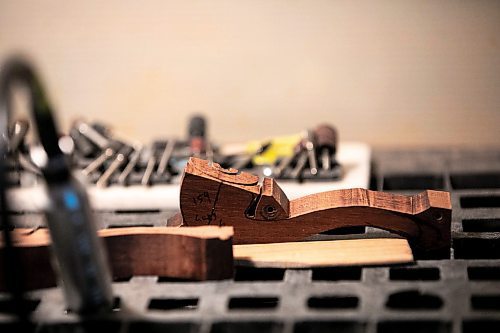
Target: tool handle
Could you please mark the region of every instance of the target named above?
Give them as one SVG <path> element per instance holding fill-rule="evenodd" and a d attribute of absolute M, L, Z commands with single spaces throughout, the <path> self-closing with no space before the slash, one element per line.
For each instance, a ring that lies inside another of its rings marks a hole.
<path fill-rule="evenodd" d="M 332 154 L 336 152 L 338 136 L 337 135 L 337 131 L 330 125 L 323 124 L 318 126 L 314 129 L 314 133 L 316 140 L 317 144 L 317 149 L 320 151 L 324 149 L 328 149 Z"/>

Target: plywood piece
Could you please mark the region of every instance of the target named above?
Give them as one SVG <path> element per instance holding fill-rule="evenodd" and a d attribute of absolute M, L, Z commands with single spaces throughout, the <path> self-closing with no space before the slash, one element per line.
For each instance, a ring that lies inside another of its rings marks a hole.
<path fill-rule="evenodd" d="M 209 227 L 178 228 L 170 227 L 137 227 L 99 230 L 99 235 L 105 241 L 113 278 L 119 280 L 133 276 L 144 275 L 163 276 L 173 278 L 195 280 L 215 280 L 232 278 L 233 272 L 232 239 L 233 231 L 231 227 Z M 56 279 L 52 267 L 49 247 L 50 237 L 47 229 L 39 229 L 35 231 L 28 229 L 15 229 L 12 233 L 14 244 L 18 250 L 27 289 L 35 289 L 56 286 Z M 0 290 L 4 289 L 3 273 L 0 271 Z M 4 252 L 0 247 L 0 258 Z"/>
<path fill-rule="evenodd" d="M 406 239 L 362 239 L 281 243 L 237 245 L 232 246 L 236 264 L 258 267 L 297 268 L 332 266 L 375 265 L 384 265 L 410 263 L 414 260 L 410 246 Z"/>

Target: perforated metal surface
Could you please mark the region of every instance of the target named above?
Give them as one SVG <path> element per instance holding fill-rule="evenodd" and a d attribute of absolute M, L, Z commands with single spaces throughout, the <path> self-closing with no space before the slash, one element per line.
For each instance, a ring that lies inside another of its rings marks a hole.
<path fill-rule="evenodd" d="M 406 332 L 464 332 L 500 332 L 500 149 L 478 150 L 442 150 L 400 151 L 376 151 L 374 157 L 372 189 L 411 194 L 423 189 L 442 189 L 451 191 L 453 204 L 453 246 L 451 250 L 451 259 L 418 261 L 415 265 L 391 267 L 353 267 L 294 270 L 238 268 L 234 280 L 201 283 L 173 281 L 159 277 L 135 277 L 114 283 L 114 289 L 118 298 L 117 311 L 100 321 L 89 320 L 82 324 L 74 315 L 65 313 L 62 294 L 57 288 L 32 292 L 32 317 L 38 329 L 48 332 L 72 331 L 80 328 L 105 329 L 109 332 L 243 332 L 249 331 L 270 332 L 367 332 L 375 333 Z M 146 218 L 134 213 L 126 214 L 117 219 L 101 216 L 102 224 L 151 224 L 162 225 L 170 212 L 149 212 Z M 346 232 L 354 232 L 355 236 L 338 233 L 315 238 L 372 237 L 383 232 L 373 229 L 354 228 Z M 9 314 L 0 314 L 0 332 L 6 330 L 12 318 Z M 0 312 L 5 312 L 3 304 L 0 300 Z"/>

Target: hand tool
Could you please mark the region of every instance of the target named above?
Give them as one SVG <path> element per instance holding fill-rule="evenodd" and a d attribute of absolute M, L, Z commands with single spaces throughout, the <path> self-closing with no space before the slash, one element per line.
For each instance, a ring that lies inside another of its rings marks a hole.
<path fill-rule="evenodd" d="M 301 173 L 305 166 L 308 160 L 308 152 L 301 149 L 298 155 L 297 161 L 294 167 L 291 171 L 288 176 L 289 177 L 296 180 L 300 179 Z"/>
<path fill-rule="evenodd" d="M 127 185 L 127 180 L 129 176 L 136 166 L 142 152 L 142 148 L 135 148 L 129 159 L 129 160 L 126 166 L 119 176 L 117 182 L 121 185 Z"/>
<path fill-rule="evenodd" d="M 164 173 L 168 173 L 167 167 L 168 169 L 169 162 L 174 151 L 177 140 L 173 139 L 169 139 L 167 143 L 160 159 L 156 173 L 159 176 L 163 175 Z"/>
<path fill-rule="evenodd" d="M 108 186 L 109 181 L 111 177 L 123 164 L 127 162 L 129 155 L 133 152 L 133 147 L 126 145 L 124 145 L 117 153 L 114 159 L 98 180 L 97 179 L 96 185 L 102 187 Z"/>
<path fill-rule="evenodd" d="M 291 155 L 293 156 L 288 156 L 281 159 L 278 164 L 273 170 L 273 171 L 272 175 L 277 178 L 279 178 L 283 175 L 284 169 L 285 171 L 292 162 L 295 156 L 296 155 Z"/>
<path fill-rule="evenodd" d="M 2 135 L 6 134 L 7 121 L 12 113 L 10 99 L 10 87 L 15 82 L 19 82 L 26 86 L 29 90 L 31 102 L 31 111 L 38 133 L 39 138 L 47 157 L 46 163 L 42 168 L 43 175 L 47 184 L 47 190 L 50 203 L 45 212 L 62 282 L 68 308 L 73 311 L 80 313 L 94 313 L 104 310 L 110 310 L 112 305 L 111 280 L 105 256 L 105 252 L 97 235 L 88 200 L 85 190 L 71 174 L 67 158 L 62 152 L 58 144 L 59 139 L 58 132 L 52 113 L 52 109 L 41 84 L 32 67 L 26 60 L 19 58 L 12 58 L 6 62 L 0 75 L 0 115 Z M 6 146 L 0 139 L 0 157 L 5 156 Z M 4 176 L 4 158 L 0 158 L 0 179 Z M 0 189 L 2 200 L 5 196 L 5 190 L 3 180 Z M 14 264 L 9 270 L 16 270 L 17 263 Z M 10 236 L 5 232 L 6 237 Z"/>
<path fill-rule="evenodd" d="M 92 126 L 84 121 L 79 120 L 75 122 L 74 126 L 79 132 L 82 135 L 102 150 L 106 149 L 109 145 L 109 139 L 97 130 Z"/>
<path fill-rule="evenodd" d="M 149 157 L 147 162 L 146 169 L 142 177 L 141 181 L 141 185 L 146 186 L 151 185 L 151 177 L 153 173 L 156 163 L 155 148 L 152 144 L 149 153 Z"/>
<path fill-rule="evenodd" d="M 317 141 L 317 149 L 321 157 L 322 169 L 326 171 L 330 170 L 332 166 L 332 158 L 334 161 L 334 157 L 336 153 L 337 139 L 337 133 L 335 129 L 331 126 L 323 124 L 316 127 L 314 131 L 315 136 Z"/>
<path fill-rule="evenodd" d="M 95 152 L 96 150 L 94 145 L 86 138 L 74 127 L 73 126 L 70 130 L 69 134 L 73 141 L 75 146 L 75 151 L 77 151 L 81 156 L 86 157 L 92 156 Z"/>
<path fill-rule="evenodd" d="M 206 122 L 204 117 L 200 116 L 193 116 L 190 120 L 188 130 L 188 136 L 190 151 L 190 155 L 199 157 L 206 152 Z"/>
<path fill-rule="evenodd" d="M 271 146 L 271 142 L 267 140 L 267 142 L 262 143 L 256 150 L 249 154 L 239 160 L 236 161 L 232 167 L 232 168 L 239 169 L 243 169 L 247 167 L 252 161 L 254 157 L 263 153 Z"/>
<path fill-rule="evenodd" d="M 115 140 L 114 140 L 110 142 L 109 142 L 103 152 L 84 169 L 83 168 L 82 173 L 86 176 L 87 176 L 96 170 L 102 165 L 109 159 L 114 156 L 117 151 L 124 145 L 123 143 Z"/>
<path fill-rule="evenodd" d="M 29 122 L 25 120 L 16 120 L 11 128 L 11 129 L 9 137 L 9 146 L 8 148 L 10 153 L 16 152 L 19 149 L 25 138 L 29 128 Z"/>
<path fill-rule="evenodd" d="M 314 136 L 313 132 L 309 130 L 308 132 L 307 130 L 307 137 L 304 145 L 307 152 L 309 167 L 311 175 L 316 175 L 318 171 L 317 164 L 315 149 L 314 140 Z"/>

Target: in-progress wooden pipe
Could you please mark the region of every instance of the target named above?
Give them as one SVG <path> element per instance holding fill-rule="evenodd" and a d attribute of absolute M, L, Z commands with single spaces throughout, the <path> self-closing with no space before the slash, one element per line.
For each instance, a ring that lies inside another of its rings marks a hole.
<path fill-rule="evenodd" d="M 285 194 L 273 179 L 265 178 L 260 186 L 258 176 L 232 169 L 224 169 L 215 163 L 211 164 L 201 159 L 191 158 L 187 164 L 181 186 L 180 205 L 184 226 L 207 225 L 234 226 L 234 244 L 269 243 L 299 241 L 313 235 L 333 229 L 356 226 L 369 226 L 387 230 L 408 239 L 416 256 L 420 258 L 427 257 L 449 257 L 450 242 L 451 204 L 449 192 L 427 190 L 414 196 L 406 196 L 360 189 L 337 190 L 315 194 L 289 201 Z"/>

